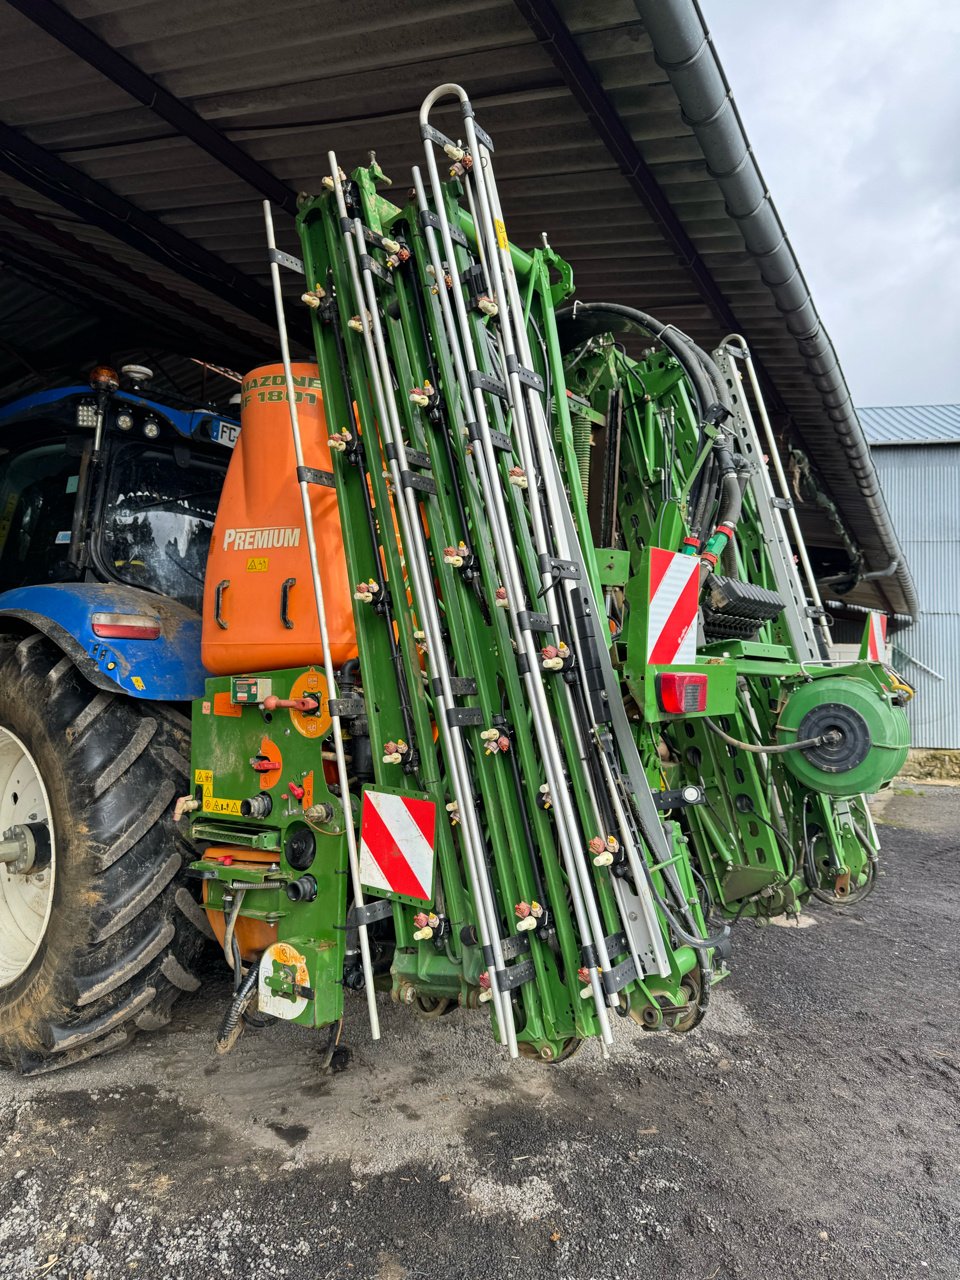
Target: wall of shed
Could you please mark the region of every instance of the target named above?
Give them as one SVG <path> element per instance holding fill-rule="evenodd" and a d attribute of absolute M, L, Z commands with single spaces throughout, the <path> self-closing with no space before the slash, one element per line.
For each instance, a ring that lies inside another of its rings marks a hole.
<path fill-rule="evenodd" d="M 916 696 L 907 709 L 915 747 L 960 749 L 960 680 L 956 677 L 960 649 L 960 444 L 941 445 L 874 446 L 873 455 L 891 515 L 916 581 L 921 609 L 916 625 L 896 635 L 893 658 L 916 691 Z M 918 662 L 943 676 L 941 681 L 918 666 Z"/>

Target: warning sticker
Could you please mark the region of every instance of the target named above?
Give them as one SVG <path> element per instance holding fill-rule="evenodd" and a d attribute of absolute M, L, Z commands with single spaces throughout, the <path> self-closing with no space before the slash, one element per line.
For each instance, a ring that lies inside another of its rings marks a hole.
<path fill-rule="evenodd" d="M 246 566 L 246 571 L 254 573 L 263 573 L 268 571 L 269 561 L 268 557 L 252 557 L 248 559 Z"/>
<path fill-rule="evenodd" d="M 503 221 L 499 219 L 494 219 L 494 223 L 497 242 L 500 248 L 503 250 L 508 250 L 508 240 Z"/>
<path fill-rule="evenodd" d="M 240 800 L 218 798 L 213 795 L 213 771 L 197 769 L 195 773 L 195 785 L 200 786 L 202 791 L 202 808 L 203 812 L 222 814 L 241 817 Z"/>

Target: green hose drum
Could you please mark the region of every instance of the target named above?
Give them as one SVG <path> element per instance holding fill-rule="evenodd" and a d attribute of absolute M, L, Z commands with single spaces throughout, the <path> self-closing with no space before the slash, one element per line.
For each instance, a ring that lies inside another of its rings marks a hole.
<path fill-rule="evenodd" d="M 782 744 L 826 736 L 832 739 L 821 744 L 784 753 L 783 760 L 791 772 L 809 789 L 840 797 L 874 793 L 897 776 L 906 760 L 909 743 L 909 728 L 903 709 L 892 700 L 894 696 L 875 678 L 836 673 L 813 679 L 797 686 L 789 697 L 778 719 L 778 739 Z"/>

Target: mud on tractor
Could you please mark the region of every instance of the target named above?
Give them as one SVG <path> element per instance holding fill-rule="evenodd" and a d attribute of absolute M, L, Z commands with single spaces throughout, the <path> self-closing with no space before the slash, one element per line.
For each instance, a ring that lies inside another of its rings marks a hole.
<path fill-rule="evenodd" d="M 484 1006 L 506 1052 L 556 1064 L 594 1036 L 607 1053 L 618 1016 L 647 1029 L 691 1030 L 706 1014 L 713 985 L 727 975 L 733 922 L 796 913 L 811 896 L 838 906 L 863 899 L 877 883 L 878 840 L 864 796 L 892 780 L 907 754 L 906 688 L 868 638 L 856 663 L 828 658 L 829 629 L 746 341 L 729 334 L 708 354 L 680 331 L 629 305 L 574 300 L 572 271 L 546 241 L 529 253 L 510 243 L 497 189 L 495 149 L 461 88 L 446 84 L 426 98 L 419 121 L 424 155 L 404 205 L 387 200 L 376 161 L 346 176 L 332 152 L 320 196 L 302 198 L 297 222 L 302 259 L 277 250 L 269 206 L 265 214 L 283 360 L 244 379 L 239 433 L 216 514 L 205 573 L 201 649 L 207 684 L 193 703 L 189 785 L 178 793 L 176 831 L 149 806 L 171 796 L 185 742 L 166 714 L 108 694 L 48 627 L 7 641 L 0 724 L 32 764 L 34 818 L 8 808 L 14 758 L 2 760 L 4 889 L 58 851 L 52 916 L 68 918 L 73 950 L 46 943 L 14 980 L 0 973 L 0 1037 L 27 1064 L 50 1065 L 163 1017 L 171 994 L 190 984 L 186 944 L 172 912 L 158 910 L 134 937 L 123 933 L 155 886 L 215 935 L 235 985 L 217 1040 L 226 1052 L 256 1012 L 338 1034 L 347 991 L 366 1001 L 372 1037 L 379 1037 L 378 991 L 426 1017 Z M 280 273 L 286 272 L 310 318 L 317 362 L 291 362 Z M 121 831 L 101 834 L 100 797 L 126 775 L 143 800 Z M 60 1004 L 44 1023 L 25 1017 L 19 989 L 38 962 Z M 50 728 L 83 778 L 67 787 Z M 150 846 L 129 861 L 128 833 Z M 108 735 L 108 714 L 131 728 Z"/>

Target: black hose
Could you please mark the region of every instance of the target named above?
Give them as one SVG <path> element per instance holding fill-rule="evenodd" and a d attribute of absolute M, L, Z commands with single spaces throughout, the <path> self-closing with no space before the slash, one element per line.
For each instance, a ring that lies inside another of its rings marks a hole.
<path fill-rule="evenodd" d="M 252 998 L 257 985 L 259 970 L 259 963 L 253 963 L 233 997 L 224 1017 L 216 1038 L 216 1049 L 218 1053 L 225 1054 L 233 1048 L 242 1030 L 242 1017 L 246 1007 Z"/>
<path fill-rule="evenodd" d="M 620 304 L 599 302 L 595 303 L 578 303 L 557 313 L 557 323 L 581 317 L 586 314 L 608 314 L 616 316 L 649 333 L 666 347 L 682 366 L 692 385 L 699 404 L 699 417 L 703 420 L 712 404 L 716 402 L 710 380 L 705 372 L 698 353 L 689 339 L 672 326 L 665 325 L 654 317 L 635 308 Z"/>
<path fill-rule="evenodd" d="M 822 746 L 837 741 L 835 730 L 814 738 L 799 739 L 791 743 L 775 744 L 751 744 L 736 739 L 727 733 L 708 716 L 702 718 L 710 731 L 730 745 L 750 753 L 761 754 L 782 754 L 792 751 Z"/>

